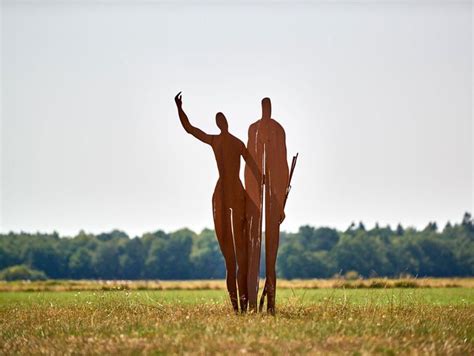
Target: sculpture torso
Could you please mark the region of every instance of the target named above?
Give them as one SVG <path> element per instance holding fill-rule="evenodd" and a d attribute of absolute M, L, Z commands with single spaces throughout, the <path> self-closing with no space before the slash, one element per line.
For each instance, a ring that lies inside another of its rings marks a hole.
<path fill-rule="evenodd" d="M 279 204 L 283 204 L 284 197 L 287 189 L 289 174 L 286 154 L 285 133 L 283 128 L 275 119 L 261 119 L 253 123 L 249 128 L 249 138 L 247 147 L 249 155 L 254 161 L 258 169 L 256 173 L 251 171 L 247 164 L 245 171 L 245 184 L 250 197 L 255 205 L 260 206 L 262 188 L 263 184 L 267 185 L 269 192 L 276 200 Z M 265 183 L 263 180 L 263 174 L 265 174 Z"/>
<path fill-rule="evenodd" d="M 240 158 L 245 149 L 244 143 L 228 132 L 213 136 L 211 145 L 213 149 L 219 172 L 219 178 L 218 185 L 222 184 L 225 187 L 229 187 L 229 189 L 224 189 L 224 194 L 225 198 L 231 198 L 236 196 L 235 189 L 230 189 L 231 187 L 235 187 L 236 184 L 243 188 L 239 175 L 240 169 Z"/>

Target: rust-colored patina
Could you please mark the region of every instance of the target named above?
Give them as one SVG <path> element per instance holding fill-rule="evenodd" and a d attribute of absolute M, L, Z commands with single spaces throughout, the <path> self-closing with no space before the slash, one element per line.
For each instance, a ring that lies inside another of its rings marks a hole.
<path fill-rule="evenodd" d="M 210 135 L 191 125 L 187 116 L 182 108 L 181 92 L 174 96 L 181 124 L 188 133 L 212 147 L 217 162 L 219 177 L 212 199 L 213 213 L 216 235 L 225 260 L 227 274 L 226 279 L 227 287 L 233 308 L 237 312 L 240 304 L 240 310 L 244 313 L 249 305 L 251 311 L 257 311 L 257 303 L 263 218 L 265 222 L 266 281 L 260 305 L 262 311 L 265 296 L 267 296 L 267 312 L 275 314 L 276 278 L 276 259 L 278 250 L 280 226 L 285 217 L 284 209 L 289 190 L 289 173 L 284 128 L 271 117 L 271 103 L 269 98 L 262 99 L 262 118 L 250 126 L 247 148 L 239 139 L 229 133 L 227 120 L 221 112 L 216 114 L 216 123 L 221 132 L 217 135 Z M 239 177 L 241 155 L 245 160 L 245 191 Z M 293 158 L 292 172 L 297 158 Z"/>
<path fill-rule="evenodd" d="M 245 232 L 245 191 L 239 177 L 241 156 L 246 157 L 246 149 L 243 142 L 229 133 L 227 120 L 221 112 L 216 114 L 216 123 L 221 132 L 217 135 L 210 135 L 191 125 L 187 116 L 182 108 L 181 92 L 176 95 L 175 99 L 181 124 L 188 133 L 212 147 L 218 167 L 219 177 L 212 199 L 213 214 L 215 229 L 220 248 L 224 256 L 227 271 L 226 280 L 227 287 L 233 308 L 236 312 L 239 311 L 236 281 L 238 286 L 241 312 L 246 312 L 248 300 L 247 285 L 247 240 Z"/>
<path fill-rule="evenodd" d="M 285 217 L 284 208 L 285 198 L 289 185 L 289 171 L 288 167 L 285 132 L 282 126 L 271 117 L 271 100 L 265 97 L 262 101 L 262 118 L 254 123 L 249 127 L 247 148 L 249 157 L 245 170 L 245 183 L 247 196 L 246 215 L 248 238 L 248 277 L 247 281 L 249 304 L 249 309 L 256 312 L 259 282 L 259 269 L 262 234 L 262 222 L 265 221 L 265 237 L 266 277 L 263 295 L 267 295 L 267 312 L 275 314 L 276 280 L 276 259 L 278 250 L 280 226 Z M 265 197 L 265 205 L 262 203 Z"/>

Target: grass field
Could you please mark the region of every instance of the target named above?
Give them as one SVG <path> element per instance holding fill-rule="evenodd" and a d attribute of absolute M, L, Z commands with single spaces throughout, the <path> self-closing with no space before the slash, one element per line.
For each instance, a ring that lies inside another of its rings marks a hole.
<path fill-rule="evenodd" d="M 0 354 L 19 353 L 23 354 L 158 353 L 186 353 L 213 354 L 260 353 L 283 354 L 305 353 L 322 354 L 449 354 L 474 355 L 474 287 L 433 288 L 331 288 L 305 289 L 283 288 L 278 290 L 276 318 L 265 314 L 249 315 L 233 315 L 225 291 L 217 288 L 212 290 L 200 289 L 138 290 L 140 289 L 69 291 L 9 291 L 0 293 Z M 13 282 L 11 290 L 15 290 Z"/>

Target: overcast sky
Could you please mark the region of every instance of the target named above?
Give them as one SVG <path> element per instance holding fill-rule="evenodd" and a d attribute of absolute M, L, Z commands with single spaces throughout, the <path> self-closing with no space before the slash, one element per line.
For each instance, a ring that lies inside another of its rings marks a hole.
<path fill-rule="evenodd" d="M 1 33 L 1 231 L 57 231 L 63 234 L 76 234 L 81 228 L 94 233 L 119 228 L 133 235 L 158 229 L 169 231 L 188 226 L 196 231 L 212 226 L 211 198 L 217 178 L 217 168 L 210 147 L 187 135 L 180 125 L 172 97 L 182 89 L 184 108 L 193 124 L 210 133 L 218 133 L 214 114 L 220 110 L 227 116 L 231 132 L 246 142 L 248 126 L 261 117 L 260 99 L 268 95 L 273 101 L 273 115 L 286 129 L 289 161 L 294 153 L 300 153 L 282 230 L 295 231 L 304 224 L 345 228 L 353 221 L 361 220 L 369 226 L 401 223 L 421 227 L 434 220 L 443 226 L 447 220 L 459 221 L 465 211 L 473 211 L 472 36 L 472 5 L 471 1 L 347 2 L 283 2 L 260 1 L 257 5 L 228 1 L 209 2 L 111 1 L 2 1 Z"/>

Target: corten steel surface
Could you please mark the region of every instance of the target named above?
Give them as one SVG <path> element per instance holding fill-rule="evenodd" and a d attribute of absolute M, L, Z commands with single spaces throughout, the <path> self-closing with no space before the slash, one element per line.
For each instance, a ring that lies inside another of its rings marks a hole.
<path fill-rule="evenodd" d="M 269 98 L 262 99 L 262 118 L 250 126 L 247 149 L 239 139 L 229 133 L 227 120 L 221 112 L 216 114 L 216 123 L 221 131 L 219 135 L 210 135 L 191 125 L 187 116 L 182 108 L 181 92 L 174 96 L 181 124 L 187 132 L 212 147 L 218 167 L 219 177 L 212 199 L 213 215 L 216 233 L 220 248 L 224 256 L 227 271 L 226 282 L 233 309 L 237 312 L 240 304 L 240 311 L 245 312 L 249 304 L 251 311 L 257 311 L 257 304 L 263 217 L 265 219 L 266 279 L 261 301 L 260 310 L 262 310 L 265 296 L 267 296 L 267 309 L 271 314 L 275 313 L 276 279 L 276 259 L 278 250 L 280 226 L 285 217 L 284 208 L 290 188 L 290 182 L 284 129 L 277 121 L 271 118 L 271 103 Z M 245 191 L 239 178 L 240 164 L 240 155 L 245 159 Z M 292 164 L 292 174 L 297 161 L 294 156 Z"/>
<path fill-rule="evenodd" d="M 212 197 L 213 215 L 216 233 L 220 248 L 224 256 L 227 271 L 226 280 L 227 287 L 233 308 L 236 312 L 239 311 L 236 281 L 238 285 L 240 300 L 240 307 L 243 312 L 247 310 L 247 240 L 245 232 L 245 191 L 239 177 L 240 167 L 240 156 L 247 157 L 246 150 L 244 143 L 229 133 L 227 120 L 221 112 L 216 114 L 216 123 L 221 131 L 219 135 L 210 135 L 191 125 L 182 107 L 181 92 L 176 95 L 175 99 L 181 123 L 186 131 L 201 141 L 212 146 L 219 172 L 219 178 Z"/>
<path fill-rule="evenodd" d="M 284 208 L 285 198 L 289 185 L 289 171 L 288 166 L 285 133 L 283 127 L 275 120 L 271 118 L 271 100 L 265 97 L 262 101 L 262 118 L 254 123 L 249 128 L 247 149 L 248 157 L 245 169 L 245 183 L 247 196 L 246 211 L 246 222 L 248 237 L 248 276 L 247 280 L 249 307 L 253 312 L 257 310 L 259 271 L 263 217 L 265 221 L 265 238 L 266 278 L 264 292 L 267 296 L 267 311 L 273 314 L 275 310 L 276 284 L 276 259 L 278 250 L 280 226 L 285 217 Z M 265 211 L 263 211 L 263 198 L 265 198 Z"/>

